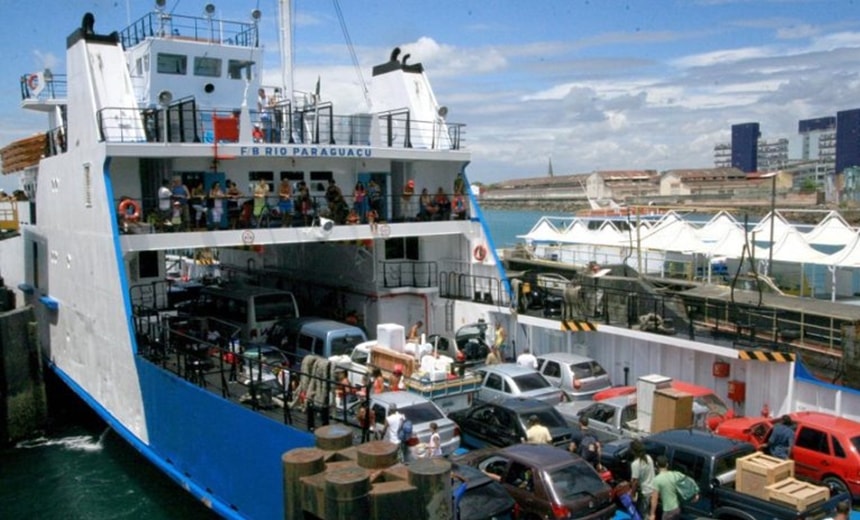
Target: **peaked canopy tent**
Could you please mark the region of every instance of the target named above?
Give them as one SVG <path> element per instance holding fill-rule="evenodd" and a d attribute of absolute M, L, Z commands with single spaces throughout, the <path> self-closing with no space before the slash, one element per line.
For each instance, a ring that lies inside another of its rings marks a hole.
<path fill-rule="evenodd" d="M 835 211 L 831 211 L 811 230 L 805 234 L 806 241 L 814 248 L 828 254 L 832 254 L 837 252 L 853 241 L 857 233 L 857 231 L 851 227 L 839 213 Z"/>

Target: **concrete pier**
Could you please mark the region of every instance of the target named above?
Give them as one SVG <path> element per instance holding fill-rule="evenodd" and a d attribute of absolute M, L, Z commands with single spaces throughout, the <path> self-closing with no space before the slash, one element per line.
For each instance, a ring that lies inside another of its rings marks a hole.
<path fill-rule="evenodd" d="M 41 359 L 33 328 L 34 314 L 32 307 L 25 307 L 0 314 L 0 414 L 3 419 L 0 423 L 0 438 L 5 443 L 12 442 L 30 437 L 34 432 L 44 427 L 47 419 L 47 399 L 45 390 Z"/>

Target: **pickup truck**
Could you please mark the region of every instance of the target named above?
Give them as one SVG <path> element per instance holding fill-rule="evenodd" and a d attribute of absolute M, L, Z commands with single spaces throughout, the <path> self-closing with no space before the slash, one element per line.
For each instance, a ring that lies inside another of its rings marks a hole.
<path fill-rule="evenodd" d="M 637 405 L 634 396 L 623 396 L 603 400 L 598 402 L 582 401 L 572 401 L 560 403 L 555 406 L 569 425 L 577 427 L 581 417 L 588 417 L 590 429 L 601 443 L 606 443 L 622 438 L 639 438 L 648 434 L 637 427 Z"/>
<path fill-rule="evenodd" d="M 415 393 L 433 402 L 447 414 L 452 412 L 470 407 L 481 385 L 481 377 L 470 371 L 460 375 L 452 374 L 448 371 L 435 370 L 431 372 L 422 370 L 417 355 L 409 352 L 399 352 L 381 345 L 374 340 L 357 344 L 349 355 L 334 356 L 329 359 L 339 367 L 348 371 L 348 378 L 353 386 L 365 386 L 368 372 L 373 368 L 379 368 L 387 379 L 398 365 L 402 367 L 405 390 Z"/>
<path fill-rule="evenodd" d="M 748 443 L 722 437 L 705 430 L 691 429 L 665 430 L 642 439 L 647 452 L 653 457 L 664 454 L 669 460 L 671 469 L 679 471 L 695 479 L 701 489 L 699 501 L 682 505 L 682 518 L 709 518 L 739 520 L 756 520 L 822 518 L 840 502 L 851 498 L 848 493 L 831 494 L 828 500 L 813 505 L 802 511 L 735 490 L 736 464 L 737 459 L 756 452 L 754 446 Z M 630 468 L 629 438 L 603 445 L 601 462 L 606 465 L 617 479 L 629 479 Z"/>

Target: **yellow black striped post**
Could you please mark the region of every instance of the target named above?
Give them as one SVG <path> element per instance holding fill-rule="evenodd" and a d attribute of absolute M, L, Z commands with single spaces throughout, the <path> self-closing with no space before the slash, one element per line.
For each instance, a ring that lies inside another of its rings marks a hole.
<path fill-rule="evenodd" d="M 794 353 L 775 352 L 752 350 L 740 350 L 738 353 L 740 359 L 767 362 L 794 362 L 796 357 Z"/>
<path fill-rule="evenodd" d="M 597 329 L 596 325 L 591 323 L 587 321 L 573 320 L 561 320 L 561 330 L 564 331 L 576 332 L 580 331 L 589 332 L 596 331 Z"/>

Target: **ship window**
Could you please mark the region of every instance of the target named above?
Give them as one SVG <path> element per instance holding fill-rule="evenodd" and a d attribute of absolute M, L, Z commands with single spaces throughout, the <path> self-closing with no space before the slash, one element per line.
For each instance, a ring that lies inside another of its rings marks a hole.
<path fill-rule="evenodd" d="M 159 276 L 159 256 L 157 251 L 141 251 L 139 254 L 139 262 L 138 264 L 139 268 L 138 275 L 140 279 L 151 278 L 155 278 Z"/>
<path fill-rule="evenodd" d="M 194 57 L 194 76 L 216 77 L 220 77 L 221 75 L 222 60 L 217 58 L 201 57 Z"/>
<path fill-rule="evenodd" d="M 290 181 L 300 181 L 304 180 L 304 175 L 302 171 L 281 171 L 280 174 L 280 179 L 282 180 L 286 179 Z"/>
<path fill-rule="evenodd" d="M 157 58 L 157 73 L 170 74 L 185 75 L 187 70 L 187 56 L 183 55 L 163 53 L 158 53 Z"/>
<path fill-rule="evenodd" d="M 251 71 L 254 62 L 246 60 L 228 60 L 228 77 L 231 79 L 251 79 L 252 76 Z"/>
<path fill-rule="evenodd" d="M 249 174 L 249 178 L 253 185 L 250 187 L 251 193 L 253 193 L 253 186 L 257 182 L 261 180 L 267 182 L 269 194 L 274 192 L 274 176 L 273 172 L 269 171 L 250 171 Z"/>
<path fill-rule="evenodd" d="M 418 237 L 403 237 L 385 240 L 385 250 L 386 260 L 405 259 L 419 261 Z"/>

